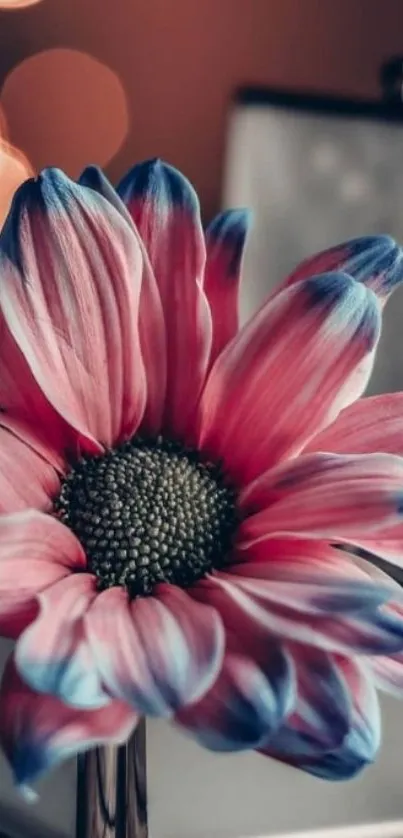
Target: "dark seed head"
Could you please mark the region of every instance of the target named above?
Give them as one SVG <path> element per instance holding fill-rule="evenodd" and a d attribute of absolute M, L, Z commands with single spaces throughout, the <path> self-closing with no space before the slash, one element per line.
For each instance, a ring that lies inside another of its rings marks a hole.
<path fill-rule="evenodd" d="M 187 588 L 210 571 L 225 565 L 233 540 L 237 524 L 236 498 L 234 490 L 226 484 L 220 467 L 203 461 L 197 452 L 183 448 L 180 444 L 159 438 L 153 441 L 134 438 L 100 457 L 80 460 L 64 480 L 59 495 L 54 502 L 54 511 L 78 537 L 86 552 L 89 568 L 97 576 L 99 589 L 120 585 L 126 587 L 132 597 L 151 594 L 155 585 L 163 581 Z"/>

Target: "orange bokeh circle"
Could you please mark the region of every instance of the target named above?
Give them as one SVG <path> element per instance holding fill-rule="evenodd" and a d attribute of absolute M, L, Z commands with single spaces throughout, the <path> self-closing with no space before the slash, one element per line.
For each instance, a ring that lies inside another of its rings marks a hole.
<path fill-rule="evenodd" d="M 125 140 L 128 130 L 128 112 L 125 91 L 119 78 L 110 68 L 91 56 L 76 50 L 60 48 L 43 51 L 25 60 L 11 71 L 5 81 L 1 96 L 1 105 L 5 113 L 10 137 L 15 145 L 26 153 L 37 171 L 48 165 L 58 165 L 75 178 L 84 166 L 91 162 L 104 166 L 113 158 Z"/>

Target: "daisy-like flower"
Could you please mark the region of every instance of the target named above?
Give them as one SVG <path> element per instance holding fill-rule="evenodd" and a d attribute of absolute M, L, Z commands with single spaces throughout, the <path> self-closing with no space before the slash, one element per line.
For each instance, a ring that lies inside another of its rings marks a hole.
<path fill-rule="evenodd" d="M 1 739 L 18 783 L 26 784 L 65 757 L 99 743 L 125 741 L 141 715 L 169 717 L 209 749 L 228 751 L 253 748 L 326 778 L 349 778 L 374 759 L 381 738 L 376 686 L 400 691 L 403 684 L 403 609 L 399 587 L 377 569 L 348 553 L 351 544 L 396 562 L 402 555 L 403 513 L 402 394 L 357 401 L 367 385 L 379 336 L 382 303 L 403 277 L 402 250 L 388 237 L 354 240 L 303 264 L 245 327 L 238 332 L 237 295 L 248 216 L 243 210 L 222 213 L 203 234 L 197 197 L 188 182 L 172 168 L 154 160 L 133 168 L 115 192 L 97 169 L 86 169 L 78 185 L 56 170 L 48 170 L 19 188 L 0 240 L 0 632 L 17 641 L 4 675 L 0 700 Z"/>

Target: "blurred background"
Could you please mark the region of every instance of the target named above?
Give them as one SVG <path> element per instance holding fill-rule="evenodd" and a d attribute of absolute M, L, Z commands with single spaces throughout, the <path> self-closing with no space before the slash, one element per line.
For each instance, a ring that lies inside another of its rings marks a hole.
<path fill-rule="evenodd" d="M 403 242 L 403 116 L 401 84 L 395 87 L 395 103 L 383 99 L 379 81 L 380 67 L 394 56 L 403 56 L 403 0 L 0 0 L 0 226 L 14 191 L 26 177 L 49 165 L 60 166 L 75 178 L 87 163 L 100 164 L 114 183 L 138 160 L 159 155 L 182 170 L 197 187 L 206 223 L 222 206 L 247 204 L 255 210 L 256 222 L 246 259 L 242 311 L 246 317 L 280 277 L 300 259 L 343 238 L 375 232 L 391 233 Z M 399 822 L 401 826 L 375 828 L 368 836 L 403 836 L 402 754 L 403 750 L 403 707 L 391 700 L 384 702 L 385 733 L 382 754 L 376 766 L 350 785 L 330 786 L 254 755 L 219 757 L 209 755 L 161 723 L 149 725 L 148 739 L 151 831 L 155 838 L 245 838 L 355 825 Z M 74 831 L 75 765 L 67 765 L 42 784 L 40 801 L 34 808 L 23 805 L 13 791 L 7 766 L 0 762 L 0 829 L 12 836 L 68 838 Z M 387 312 L 383 339 L 371 391 L 403 388 L 403 293 Z M 7 652 L 7 644 L 0 644 L 0 664 Z M 249 94 L 234 95 L 240 87 L 249 89 Z M 288 95 L 273 97 L 273 88 Z"/>
<path fill-rule="evenodd" d="M 103 165 L 114 182 L 134 161 L 155 155 L 164 157 L 184 171 L 199 192 L 206 219 L 216 211 L 221 201 L 229 105 L 234 89 L 242 84 L 256 84 L 299 90 L 311 90 L 347 96 L 378 98 L 378 70 L 384 60 L 403 51 L 403 8 L 400 0 L 207 0 L 0 0 L 0 102 L 10 141 L 25 154 L 34 171 L 48 164 L 58 164 L 74 176 L 89 161 Z"/>

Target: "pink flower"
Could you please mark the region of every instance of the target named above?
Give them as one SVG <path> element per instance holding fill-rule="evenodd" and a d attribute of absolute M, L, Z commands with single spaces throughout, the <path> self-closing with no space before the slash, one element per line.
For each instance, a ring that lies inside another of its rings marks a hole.
<path fill-rule="evenodd" d="M 240 210 L 224 213 L 203 233 L 196 194 L 179 172 L 157 161 L 135 166 L 115 192 L 96 169 L 87 169 L 77 185 L 58 171 L 48 170 L 19 189 L 1 237 L 0 337 L 0 632 L 17 640 L 3 680 L 0 702 L 1 739 L 18 783 L 25 784 L 62 759 L 96 743 L 124 741 L 141 715 L 167 716 L 213 750 L 256 749 L 321 776 L 337 779 L 354 775 L 376 756 L 381 731 L 375 686 L 402 691 L 403 609 L 399 586 L 370 565 L 348 553 L 351 544 L 398 562 L 402 554 L 403 472 L 402 394 L 357 401 L 368 382 L 380 330 L 381 304 L 403 275 L 402 251 L 387 237 L 355 240 L 305 263 L 238 334 L 237 297 L 248 214 Z"/>

